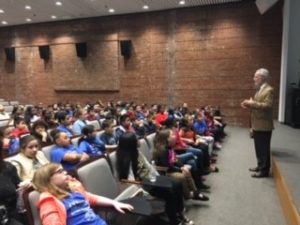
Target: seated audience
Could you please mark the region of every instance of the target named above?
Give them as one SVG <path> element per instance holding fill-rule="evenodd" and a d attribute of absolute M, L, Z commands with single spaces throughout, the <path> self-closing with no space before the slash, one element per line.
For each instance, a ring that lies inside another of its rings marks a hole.
<path fill-rule="evenodd" d="M 38 203 L 38 207 L 40 211 L 40 217 L 43 225 L 65 224 L 76 225 L 86 224 L 87 225 L 106 225 L 107 223 L 92 210 L 91 206 L 103 206 L 114 207 L 119 212 L 124 214 L 126 210 L 130 211 L 133 210 L 133 206 L 103 197 L 95 195 L 84 190 L 84 189 L 80 182 L 70 177 L 63 169 L 60 165 L 54 164 L 49 164 L 42 167 L 37 170 L 33 180 L 34 185 L 41 194 Z"/>
<path fill-rule="evenodd" d="M 117 159 L 116 161 L 117 175 L 120 180 L 124 179 L 141 181 L 145 179 L 150 179 L 150 177 L 158 175 L 157 171 L 151 166 L 142 153 L 138 151 L 138 141 L 136 136 L 132 133 L 124 133 L 120 138 L 117 150 Z M 166 212 L 169 219 L 170 225 L 176 225 L 181 224 L 182 221 L 188 224 L 193 224 L 193 222 L 186 218 L 183 213 L 183 204 L 182 187 L 180 183 L 176 183 L 172 183 L 172 188 L 169 189 L 160 187 L 143 187 L 152 195 L 164 199 L 166 203 Z"/>
<path fill-rule="evenodd" d="M 138 120 L 145 120 L 146 118 L 146 117 L 143 111 L 142 112 L 142 107 L 139 105 L 137 105 L 135 111 L 135 118 Z"/>
<path fill-rule="evenodd" d="M 180 113 L 184 116 L 189 113 L 188 104 L 187 103 L 183 103 L 183 104 L 180 110 Z"/>
<path fill-rule="evenodd" d="M 2 153 L 2 143 L 0 140 L 0 209 L 1 213 L 0 216 L 0 220 L 1 224 L 10 225 L 19 225 L 26 224 L 26 221 L 22 221 L 23 216 L 25 215 L 19 214 L 18 215 L 17 204 L 18 195 L 17 191 L 19 187 L 20 180 L 17 173 L 16 168 L 10 163 L 3 160 Z"/>
<path fill-rule="evenodd" d="M 164 122 L 167 120 L 168 116 L 166 112 L 165 113 L 165 109 L 164 106 L 160 105 L 158 105 L 157 108 L 157 113 L 155 119 L 156 124 L 157 128 L 161 128 Z"/>
<path fill-rule="evenodd" d="M 66 105 L 65 103 L 65 108 L 64 109 L 68 116 L 71 118 L 74 116 L 74 105 L 67 103 Z"/>
<path fill-rule="evenodd" d="M 187 114 L 186 115 L 182 122 L 182 126 L 179 132 L 182 141 L 187 144 L 195 148 L 199 148 L 202 150 L 203 156 L 203 165 L 205 170 L 208 170 L 212 172 L 217 172 L 219 171 L 217 167 L 213 166 L 210 164 L 209 147 L 207 141 L 197 136 L 193 129 L 194 119 L 193 115 Z"/>
<path fill-rule="evenodd" d="M 75 113 L 75 117 L 76 119 L 74 123 L 72 128 L 73 130 L 73 134 L 76 135 L 81 135 L 82 133 L 82 128 L 87 124 L 85 118 L 84 110 L 82 109 L 77 109 L 77 111 Z"/>
<path fill-rule="evenodd" d="M 20 143 L 19 138 L 17 138 L 12 135 L 13 127 L 8 127 L 4 128 L 2 132 L 3 132 L 2 136 L 3 142 L 3 152 L 5 156 L 8 156 L 13 155 L 19 151 Z"/>
<path fill-rule="evenodd" d="M 115 137 L 117 141 L 118 142 L 120 138 L 123 134 L 127 132 L 131 132 L 133 133 L 135 132 L 132 126 L 131 127 L 131 122 L 129 116 L 126 114 L 124 114 L 120 116 L 119 120 L 120 124 L 118 128 L 116 129 L 115 133 Z"/>
<path fill-rule="evenodd" d="M 18 174 L 23 185 L 26 186 L 30 186 L 31 181 L 36 170 L 43 165 L 48 164 L 49 162 L 42 151 L 39 150 L 39 143 L 37 139 L 33 136 L 32 135 L 28 135 L 23 137 L 20 139 L 20 152 L 10 160 L 12 163 L 17 169 Z"/>
<path fill-rule="evenodd" d="M 33 123 L 39 119 L 41 118 L 37 115 L 37 109 L 35 107 L 31 106 L 27 106 L 24 113 L 24 119 L 26 124 L 28 128 L 31 128 L 32 123 Z"/>
<path fill-rule="evenodd" d="M 41 120 L 37 120 L 37 121 L 33 123 L 32 130 L 31 134 L 38 140 L 41 147 L 43 147 L 52 144 L 52 139 L 50 135 L 49 135 L 47 131 L 48 127 L 45 121 Z"/>
<path fill-rule="evenodd" d="M 178 127 L 175 119 L 168 118 L 165 122 L 165 127 L 171 130 L 175 136 L 175 144 L 174 149 L 176 153 L 178 158 L 180 159 L 182 163 L 191 165 L 193 170 L 194 171 L 198 174 L 206 175 L 206 172 L 204 168 L 204 158 L 202 150 L 198 148 L 194 148 L 188 145 L 182 140 L 180 136 Z M 196 165 L 195 166 L 193 162 L 190 161 L 196 161 Z M 197 180 L 199 179 L 196 179 L 196 184 L 198 184 Z M 201 186 L 205 186 L 203 185 L 201 184 Z"/>
<path fill-rule="evenodd" d="M 22 105 L 14 105 L 13 108 L 11 115 L 11 120 L 13 121 L 13 125 L 15 126 L 15 122 L 16 118 L 20 117 L 24 117 L 24 106 Z"/>
<path fill-rule="evenodd" d="M 146 129 L 144 125 L 144 121 L 140 119 L 136 119 L 134 118 L 131 120 L 132 124 L 132 128 L 134 129 L 134 133 L 135 133 L 138 139 L 143 138 L 146 136 Z"/>
<path fill-rule="evenodd" d="M 93 106 L 89 106 L 87 109 L 87 115 L 86 113 L 85 117 L 87 121 L 92 121 L 97 120 L 97 117 L 95 113 L 94 108 Z"/>
<path fill-rule="evenodd" d="M 203 112 L 200 112 L 199 114 L 198 112 L 193 126 L 196 133 L 198 135 L 203 139 L 207 140 L 210 144 L 211 141 L 214 145 L 214 148 L 221 149 L 222 147 L 220 143 L 215 141 L 215 140 L 212 133 L 209 130 L 208 125 Z"/>
<path fill-rule="evenodd" d="M 24 118 L 20 117 L 16 117 L 18 118 L 15 118 L 14 122 L 15 124 L 15 128 L 12 132 L 12 136 L 16 138 L 20 138 L 24 135 L 26 135 L 30 134 L 30 132 L 25 122 Z"/>
<path fill-rule="evenodd" d="M 117 146 L 117 140 L 114 135 L 114 124 L 112 120 L 106 119 L 102 122 L 102 129 L 105 131 L 101 134 L 100 138 L 105 145 L 105 148 L 108 149 L 115 149 Z"/>
<path fill-rule="evenodd" d="M 56 129 L 60 131 L 65 133 L 70 139 L 73 135 L 73 131 L 70 128 L 72 121 L 72 117 L 69 116 L 66 111 L 58 111 L 56 114 L 56 118 L 59 124 L 59 125 Z"/>
<path fill-rule="evenodd" d="M 147 117 L 146 118 L 146 122 L 145 120 L 144 124 L 146 131 L 147 136 L 149 134 L 151 134 L 156 132 L 155 117 L 153 114 L 154 113 L 148 113 Z"/>
<path fill-rule="evenodd" d="M 173 149 L 175 145 L 175 140 L 176 142 L 175 136 L 171 130 L 165 129 L 164 130 L 158 131 L 154 139 L 154 147 L 153 158 L 158 166 L 161 166 L 167 168 L 167 175 L 178 181 L 182 182 L 184 195 L 186 199 L 191 198 L 197 200 L 201 200 L 205 201 L 209 200 L 208 197 L 201 193 L 195 183 L 201 178 L 192 177 L 193 174 L 190 170 L 190 166 L 185 165 L 180 162 L 176 157 L 176 155 Z"/>
<path fill-rule="evenodd" d="M 58 130 L 54 130 L 53 132 L 52 130 L 52 135 L 55 145 L 51 151 L 50 154 L 51 162 L 61 164 L 66 171 L 68 172 L 72 172 L 80 162 L 83 162 L 89 159 L 89 155 L 83 152 L 73 145 L 72 144 L 67 134 Z"/>
<path fill-rule="evenodd" d="M 55 119 L 55 115 L 53 109 L 50 110 L 52 111 L 45 111 L 45 110 L 43 111 L 42 116 L 43 119 L 46 123 L 49 129 L 56 129 L 54 128 L 58 127 L 59 124 L 58 123 Z"/>
<path fill-rule="evenodd" d="M 204 113 L 207 123 L 209 131 L 213 134 L 215 141 L 220 142 L 222 141 L 222 138 L 224 138 L 224 127 L 222 123 L 215 119 L 214 118 L 211 111 L 205 111 L 205 113 Z"/>
<path fill-rule="evenodd" d="M 94 126 L 92 125 L 85 125 L 87 126 L 83 127 L 82 132 L 83 136 L 80 138 L 78 142 L 79 150 L 87 154 L 91 157 L 102 155 L 105 153 L 105 144 L 96 136 L 96 132 Z"/>

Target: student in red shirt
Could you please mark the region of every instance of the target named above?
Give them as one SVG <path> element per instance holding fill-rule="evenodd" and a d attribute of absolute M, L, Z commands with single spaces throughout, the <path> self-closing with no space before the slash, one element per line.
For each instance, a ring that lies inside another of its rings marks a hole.
<path fill-rule="evenodd" d="M 157 128 L 161 128 L 164 122 L 167 120 L 168 116 L 165 112 L 165 108 L 161 105 L 158 105 L 157 108 L 157 113 L 155 119 L 156 124 Z"/>
<path fill-rule="evenodd" d="M 15 128 L 12 132 L 11 136 L 17 138 L 19 138 L 25 135 L 31 134 L 30 133 L 30 132 L 25 122 L 24 118 L 20 117 L 16 117 L 18 118 L 15 118 L 14 122 L 15 124 Z"/>

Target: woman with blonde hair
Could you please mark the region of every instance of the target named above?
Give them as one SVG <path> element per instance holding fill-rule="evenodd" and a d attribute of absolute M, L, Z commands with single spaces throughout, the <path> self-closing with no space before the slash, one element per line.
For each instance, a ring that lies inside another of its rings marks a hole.
<path fill-rule="evenodd" d="M 51 163 L 39 168 L 36 172 L 33 179 L 33 183 L 35 187 L 41 194 L 38 203 L 38 207 L 40 210 L 40 217 L 43 225 L 77 225 L 81 224 L 90 225 L 107 225 L 104 220 L 94 213 L 91 206 L 113 206 L 118 212 L 123 213 L 127 210 L 131 211 L 134 208 L 130 205 L 115 201 L 107 198 L 92 194 L 84 190 L 84 189 L 80 182 L 68 175 L 67 174 L 60 165 Z"/>

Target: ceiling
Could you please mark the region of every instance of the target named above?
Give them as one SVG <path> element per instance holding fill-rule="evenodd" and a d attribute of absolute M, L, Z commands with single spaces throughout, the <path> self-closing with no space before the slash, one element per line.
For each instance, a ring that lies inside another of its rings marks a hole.
<path fill-rule="evenodd" d="M 0 27 L 10 26 L 15 25 L 54 21 L 101 16 L 143 12 L 169 9 L 187 7 L 206 5 L 220 4 L 241 1 L 243 0 L 187 0 L 183 1 L 177 0 L 0 0 Z M 147 4 L 148 9 L 143 8 Z M 115 12 L 108 12 L 113 9 Z M 180 2 L 184 2 L 186 4 L 180 4 Z"/>

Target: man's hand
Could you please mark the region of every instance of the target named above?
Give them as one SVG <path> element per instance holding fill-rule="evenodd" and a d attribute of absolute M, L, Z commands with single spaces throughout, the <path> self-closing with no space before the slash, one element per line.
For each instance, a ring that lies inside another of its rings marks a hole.
<path fill-rule="evenodd" d="M 245 109 L 251 107 L 251 106 L 253 103 L 254 102 L 252 98 L 248 99 L 246 99 L 241 102 L 241 107 Z"/>

